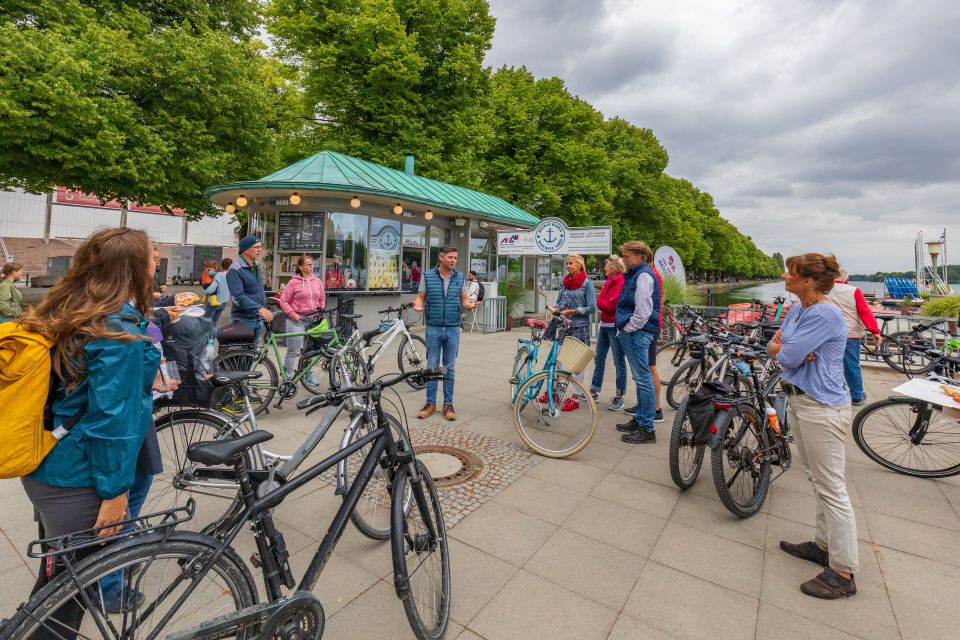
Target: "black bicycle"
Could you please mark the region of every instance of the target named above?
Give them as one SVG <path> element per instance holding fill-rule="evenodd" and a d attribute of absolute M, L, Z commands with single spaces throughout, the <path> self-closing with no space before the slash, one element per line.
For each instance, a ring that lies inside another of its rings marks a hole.
<path fill-rule="evenodd" d="M 449 551 L 439 498 L 431 476 L 403 439 L 395 439 L 389 418 L 379 407 L 382 390 L 414 376 L 432 380 L 444 377 L 442 368 L 401 374 L 392 379 L 326 393 L 297 403 L 306 410 L 344 402 L 353 394 L 367 394 L 377 409 L 378 427 L 296 477 L 258 497 L 256 480 L 248 471 L 245 460 L 251 448 L 273 437 L 263 430 L 229 440 L 195 443 L 188 448 L 187 458 L 201 465 L 233 465 L 240 487 L 244 510 L 214 537 L 177 530 L 175 525 L 192 516 L 192 505 L 160 514 L 161 522 L 151 524 L 151 515 L 137 520 L 133 532 L 96 539 L 97 530 L 34 543 L 30 547 L 30 557 L 45 557 L 63 567 L 58 576 L 21 606 L 3 631 L 3 640 L 23 640 L 41 637 L 122 640 L 170 638 L 177 640 L 264 639 L 318 638 L 323 626 L 323 609 L 309 593 L 321 574 L 370 480 L 379 469 L 387 474 L 390 485 L 393 582 L 415 635 L 422 639 L 441 639 L 447 627 L 451 605 Z M 272 510 L 291 494 L 368 445 L 370 450 L 299 584 L 294 579 L 284 538 L 273 522 Z M 262 573 L 268 602 L 260 604 L 252 576 L 231 545 L 242 530 L 251 529 L 258 550 L 251 561 Z M 127 575 L 127 596 L 118 613 L 111 613 L 101 604 L 100 579 L 121 570 Z M 412 508 L 405 514 L 404 503 L 408 490 L 414 497 Z M 84 558 L 91 548 L 113 542 Z"/>

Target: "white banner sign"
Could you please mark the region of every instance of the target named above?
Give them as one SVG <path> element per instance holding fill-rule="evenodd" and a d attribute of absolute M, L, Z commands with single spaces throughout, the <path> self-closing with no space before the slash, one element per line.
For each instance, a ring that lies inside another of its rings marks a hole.
<path fill-rule="evenodd" d="M 498 232 L 497 251 L 499 255 L 550 255 L 576 253 L 584 255 L 609 255 L 612 250 L 612 228 L 608 226 L 570 228 L 559 218 L 545 218 L 532 230 Z"/>
<path fill-rule="evenodd" d="M 661 246 L 656 252 L 654 258 L 654 264 L 661 277 L 672 277 L 682 283 L 685 282 L 685 270 L 680 257 L 674 249 L 668 246 Z"/>

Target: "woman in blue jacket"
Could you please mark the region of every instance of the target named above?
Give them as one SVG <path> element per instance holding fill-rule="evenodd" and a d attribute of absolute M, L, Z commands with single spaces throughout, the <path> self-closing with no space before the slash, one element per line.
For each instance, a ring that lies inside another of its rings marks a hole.
<path fill-rule="evenodd" d="M 59 284 L 52 288 L 42 303 L 23 319 L 28 328 L 46 335 L 54 342 L 53 365 L 57 386 L 53 407 L 55 426 L 80 413 L 81 419 L 54 447 L 35 472 L 21 480 L 47 538 L 104 526 L 101 536 L 116 533 L 127 512 L 128 493 L 135 480 L 138 455 L 151 423 L 153 388 L 161 355 L 150 343 L 145 315 L 152 306 L 152 278 L 155 268 L 153 248 L 145 232 L 124 227 L 97 231 L 77 250 L 70 268 Z M 79 606 L 67 605 L 56 616 L 69 629 L 78 629 L 82 612 Z M 56 567 L 43 567 L 35 591 L 48 581 Z"/>

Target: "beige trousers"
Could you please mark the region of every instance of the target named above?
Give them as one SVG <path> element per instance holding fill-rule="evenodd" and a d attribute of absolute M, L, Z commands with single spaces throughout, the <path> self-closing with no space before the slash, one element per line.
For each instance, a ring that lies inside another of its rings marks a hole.
<path fill-rule="evenodd" d="M 816 498 L 816 543 L 828 549 L 830 565 L 834 570 L 855 574 L 859 569 L 857 533 L 854 511 L 847 492 L 845 478 L 845 453 L 844 444 L 847 427 L 851 420 L 851 404 L 826 406 L 805 395 L 789 397 L 790 428 L 796 447 L 804 459 L 804 469 L 813 485 Z"/>

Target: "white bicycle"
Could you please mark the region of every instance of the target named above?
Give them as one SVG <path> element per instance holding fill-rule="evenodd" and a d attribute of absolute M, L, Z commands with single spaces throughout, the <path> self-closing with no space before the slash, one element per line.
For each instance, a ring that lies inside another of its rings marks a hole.
<path fill-rule="evenodd" d="M 331 368 L 331 388 L 339 388 L 343 385 L 352 386 L 359 384 L 357 380 L 363 379 L 372 374 L 377 363 L 384 355 L 391 344 L 396 340 L 400 340 L 397 355 L 399 370 L 404 374 L 422 369 L 426 363 L 426 344 L 424 338 L 410 332 L 403 318 L 405 312 L 413 307 L 412 302 L 395 307 L 391 307 L 378 312 L 383 316 L 377 328 L 364 332 L 354 331 L 340 352 L 345 366 Z M 405 380 L 413 389 L 422 390 L 426 384 L 417 377 L 409 377 Z M 346 372 L 351 380 L 345 381 L 337 378 Z M 362 376 L 358 370 L 359 366 L 364 366 L 366 370 Z"/>

